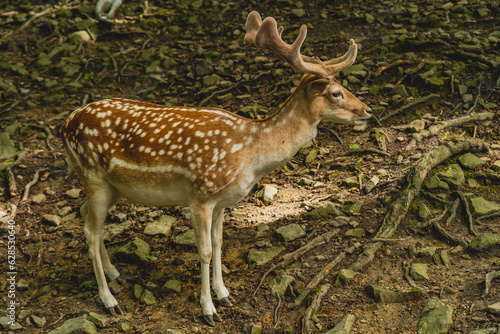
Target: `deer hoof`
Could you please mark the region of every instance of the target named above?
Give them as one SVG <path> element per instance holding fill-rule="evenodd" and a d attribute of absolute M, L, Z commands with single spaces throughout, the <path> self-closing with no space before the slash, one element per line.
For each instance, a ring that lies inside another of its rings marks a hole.
<path fill-rule="evenodd" d="M 214 327 L 215 325 L 213 318 L 213 316 L 211 315 L 205 315 L 204 318 L 205 322 L 211 327 Z"/>
<path fill-rule="evenodd" d="M 233 304 L 229 299 L 228 297 L 226 297 L 222 298 L 219 302 L 222 306 L 228 307 L 232 307 L 233 305 Z"/>

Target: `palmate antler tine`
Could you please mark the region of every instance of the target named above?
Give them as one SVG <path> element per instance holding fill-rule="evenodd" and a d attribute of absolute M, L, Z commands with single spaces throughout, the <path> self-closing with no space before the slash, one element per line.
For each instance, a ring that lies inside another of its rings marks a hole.
<path fill-rule="evenodd" d="M 300 32 L 295 42 L 291 45 L 284 42 L 281 38 L 283 27 L 277 28 L 277 24 L 274 18 L 269 17 L 262 21 L 260 14 L 254 11 L 249 14 L 245 27 L 246 31 L 245 42 L 257 45 L 257 47 L 266 49 L 275 52 L 288 63 L 292 66 L 293 69 L 300 73 L 316 75 L 320 77 L 331 77 L 353 64 L 357 55 L 357 45 L 351 38 L 349 50 L 341 57 L 333 59 L 323 63 L 317 58 L 313 58 L 301 55 L 300 52 L 301 47 L 307 35 L 307 28 L 305 25 L 301 26 Z"/>

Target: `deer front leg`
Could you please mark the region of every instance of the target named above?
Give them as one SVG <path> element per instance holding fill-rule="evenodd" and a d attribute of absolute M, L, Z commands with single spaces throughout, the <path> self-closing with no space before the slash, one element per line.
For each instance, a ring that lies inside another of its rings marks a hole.
<path fill-rule="evenodd" d="M 116 315 L 116 310 L 122 313 L 115 298 L 110 291 L 106 279 L 101 256 L 101 246 L 102 242 L 101 231 L 104 224 L 108 209 L 111 205 L 113 194 L 113 188 L 103 185 L 94 191 L 90 190 L 86 192 L 89 199 L 82 207 L 81 212 L 85 221 L 84 230 L 89 250 L 89 256 L 92 262 L 101 300 L 106 308 L 111 314 Z M 106 253 L 106 259 L 109 261 Z"/>
<path fill-rule="evenodd" d="M 210 205 L 202 204 L 195 205 L 191 205 L 192 222 L 197 244 L 201 267 L 201 285 L 200 302 L 205 320 L 209 326 L 215 326 L 214 319 L 221 322 L 221 320 L 217 313 L 212 301 L 210 289 L 210 263 L 212 255 L 211 229 L 212 221 L 212 213 L 213 209 Z"/>
<path fill-rule="evenodd" d="M 223 238 L 223 226 L 224 208 L 216 208 L 213 212 L 211 235 L 212 239 L 212 262 L 213 278 L 212 282 L 213 288 L 221 305 L 229 307 L 233 305 L 229 299 L 229 293 L 223 282 L 222 272 L 221 253 L 221 249 Z"/>

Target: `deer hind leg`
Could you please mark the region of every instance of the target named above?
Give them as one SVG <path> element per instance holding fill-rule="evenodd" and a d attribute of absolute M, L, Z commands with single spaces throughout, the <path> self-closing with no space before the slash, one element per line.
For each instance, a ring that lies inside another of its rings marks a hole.
<path fill-rule="evenodd" d="M 213 209 L 210 205 L 202 204 L 193 204 L 189 207 L 191 208 L 192 221 L 199 253 L 201 268 L 201 285 L 200 302 L 203 312 L 204 318 L 208 325 L 215 327 L 214 318 L 219 321 L 221 320 L 217 313 L 212 301 L 210 289 L 210 263 L 212 256 L 211 228 L 212 220 L 212 213 Z"/>
<path fill-rule="evenodd" d="M 229 307 L 233 305 L 229 299 L 229 293 L 223 282 L 222 271 L 221 255 L 221 251 L 223 236 L 223 226 L 224 208 L 217 208 L 213 210 L 212 223 L 211 233 L 212 241 L 212 264 L 213 276 L 212 281 L 213 289 L 216 294 L 219 301 L 221 305 Z"/>
<path fill-rule="evenodd" d="M 104 305 L 112 315 L 116 314 L 115 307 L 121 312 L 116 300 L 112 295 L 110 291 L 105 277 L 105 273 L 104 269 L 108 270 L 107 274 L 112 276 L 118 273 L 115 267 L 111 265 L 103 244 L 101 234 L 102 228 L 104 224 L 108 209 L 114 204 L 114 199 L 117 198 L 116 191 L 110 184 L 104 182 L 96 186 L 90 187 L 86 187 L 88 201 L 82 206 L 81 211 L 85 221 L 84 231 L 87 241 L 89 249 L 89 256 L 92 262 L 99 291 L 99 295 Z M 101 251 L 101 246 L 105 254 L 104 257 Z"/>

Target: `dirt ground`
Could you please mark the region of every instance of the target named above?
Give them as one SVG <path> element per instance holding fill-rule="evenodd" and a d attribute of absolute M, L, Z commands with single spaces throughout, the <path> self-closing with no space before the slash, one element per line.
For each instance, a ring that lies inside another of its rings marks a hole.
<path fill-rule="evenodd" d="M 216 306 L 223 321 L 212 328 L 204 324 L 199 300 L 200 270 L 196 248 L 175 244 L 172 237 L 147 236 L 143 232 L 145 225 L 164 213 L 178 218 L 173 231 L 184 231 L 192 227 L 182 208 L 144 208 L 122 199 L 108 215 L 108 225 L 120 222 L 119 213 L 126 214 L 132 226 L 106 242 L 109 249 L 139 237 L 149 243 L 156 260 L 134 265 L 111 260 L 128 280 L 115 296 L 124 312 L 98 332 L 161 333 L 171 328 L 183 333 L 242 333 L 248 324 L 262 325 L 262 333 L 300 333 L 307 302 L 293 309 L 295 297 L 327 263 L 344 251 L 347 257 L 322 282 L 332 284 L 315 314 L 313 333 L 325 333 L 349 313 L 357 317 L 350 333 L 415 333 L 425 305 L 434 297 L 455 308 L 450 333 L 469 333 L 474 330 L 499 326 L 500 318 L 485 311 L 486 307 L 499 301 L 499 281 L 493 281 L 488 295 L 483 297 L 485 274 L 500 267 L 499 246 L 476 253 L 467 249 L 453 253 L 458 245 L 445 238 L 418 216 L 419 203 L 425 203 L 435 218 L 456 199 L 457 189 L 424 189 L 414 200 L 394 236 L 356 276 L 343 285 L 335 285 L 337 272 L 356 261 L 378 230 L 388 210 L 407 182 L 406 176 L 439 142 L 454 142 L 473 137 L 484 140 L 491 151 L 474 153 L 487 162 L 484 166 L 464 172 L 467 180 L 459 189 L 467 198 L 479 196 L 500 203 L 498 171 L 489 169 L 499 157 L 500 17 L 498 1 L 462 1 L 452 6 L 440 1 L 266 1 L 232 2 L 196 1 L 157 1 L 125 3 L 118 12 L 117 24 L 111 25 L 96 21 L 91 1 L 43 2 L 20 1 L 0 3 L 0 132 L 9 132 L 18 154 L 1 162 L 11 163 L 22 154 L 20 162 L 11 168 L 14 182 L 5 168 L 0 169 L 0 211 L 15 217 L 18 228 L 16 261 L 17 279 L 27 282 L 27 289 L 16 293 L 17 310 L 47 319 L 43 328 L 36 328 L 27 317 L 15 333 L 48 333 L 72 318 L 91 312 L 107 314 L 99 298 L 78 209 L 86 197 L 70 198 L 65 193 L 72 188 L 83 188 L 77 179 L 66 180 L 66 167 L 59 132 L 64 117 L 83 103 L 110 97 L 126 97 L 160 104 L 219 107 L 247 117 L 260 118 L 280 107 L 301 77 L 271 53 L 243 45 L 245 17 L 252 9 L 276 18 L 285 28 L 283 38 L 291 44 L 301 24 L 308 24 L 309 31 L 303 54 L 332 58 L 346 52 L 349 38 L 354 38 L 360 47 L 354 72 L 339 74 L 339 81 L 373 109 L 377 119 L 370 120 L 365 130 L 322 122 L 315 142 L 300 151 L 288 165 L 264 177 L 244 201 L 226 211 L 223 248 L 224 280 L 234 299 L 234 308 Z M 346 214 L 352 219 L 327 243 L 315 248 L 287 266 L 271 273 L 257 293 L 253 294 L 265 272 L 288 254 L 333 228 L 329 219 L 312 219 L 307 212 L 331 202 L 340 209 L 355 200 L 364 203 L 359 212 Z M 427 290 L 422 298 L 396 303 L 379 303 L 369 296 L 365 287 L 375 284 L 398 292 L 411 290 L 404 271 L 414 261 L 428 263 L 428 280 L 417 283 Z M 302 225 L 307 236 L 285 243 L 285 252 L 267 264 L 250 268 L 246 259 L 250 248 L 281 244 L 273 231 L 292 222 Z M 467 122 L 422 139 L 413 150 L 405 150 L 414 134 L 405 127 L 412 121 L 424 119 L 425 128 L 456 118 L 491 111 L 494 117 L 483 122 Z M 292 289 L 280 300 L 271 294 L 267 283 L 281 272 L 296 278 Z M 451 264 L 446 266 L 424 257 L 414 257 L 408 249 L 423 250 L 433 246 L 450 253 Z M 446 229 L 467 242 L 475 238 L 468 232 L 465 214 L 461 209 Z M 479 220 L 473 216 L 477 233 L 500 233 L 500 216 Z M 134 297 L 133 284 L 150 287 L 158 303 L 147 307 Z M 257 195 L 264 184 L 271 184 L 279 190 L 271 204 L 264 206 Z M 159 288 L 170 278 L 183 282 L 179 294 L 163 294 Z M 65 216 L 74 212 L 75 216 L 55 227 L 42 221 L 45 214 Z M 383 168 L 387 174 L 371 192 L 364 191 L 365 183 Z M 8 230 L 1 228 L 0 257 L 6 263 Z M 0 293 L 3 306 L 7 299 L 5 279 L 8 270 L 2 265 Z M 429 173 L 429 177 L 458 162 L 455 155 Z M 23 202 L 24 189 L 39 169 L 41 175 Z M 367 232 L 361 237 L 344 236 L 354 226 Z M 270 228 L 261 239 L 254 238 L 260 223 Z M 93 35 L 89 42 L 83 42 L 73 34 L 78 31 Z M 383 145 L 375 139 L 374 128 L 384 133 Z M 320 154 L 307 164 L 305 158 L 315 149 Z M 38 204 L 32 197 L 43 193 L 47 197 Z M 362 184 L 345 182 L 351 176 L 362 180 Z M 42 296 L 35 296 L 45 286 L 50 286 Z M 422 101 L 432 93 L 437 97 Z M 305 185 L 303 178 L 314 181 Z"/>

